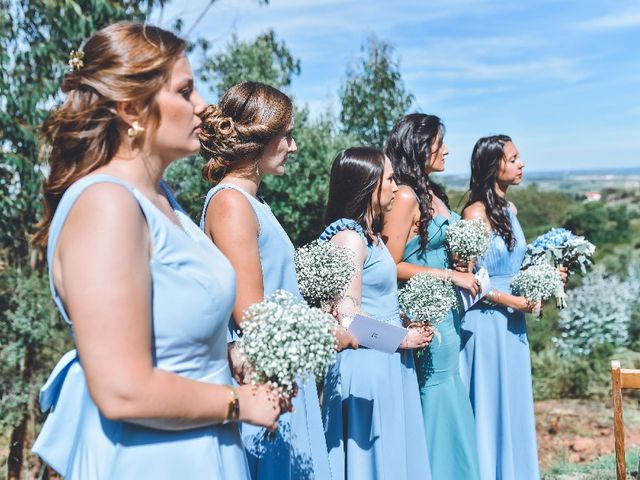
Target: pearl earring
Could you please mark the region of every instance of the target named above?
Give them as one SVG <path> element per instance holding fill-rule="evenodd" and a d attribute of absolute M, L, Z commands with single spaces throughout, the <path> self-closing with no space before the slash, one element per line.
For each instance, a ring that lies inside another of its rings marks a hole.
<path fill-rule="evenodd" d="M 139 135 L 145 131 L 145 128 L 141 126 L 137 120 L 132 122 L 131 127 L 127 130 L 127 134 L 131 139 L 135 138 Z"/>

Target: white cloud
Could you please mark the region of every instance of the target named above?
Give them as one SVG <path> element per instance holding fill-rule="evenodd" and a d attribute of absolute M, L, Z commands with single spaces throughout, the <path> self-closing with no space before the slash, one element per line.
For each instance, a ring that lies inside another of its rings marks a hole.
<path fill-rule="evenodd" d="M 577 24 L 577 28 L 581 30 L 591 31 L 612 30 L 635 28 L 640 28 L 640 10 L 629 10 L 605 16 L 588 20 Z"/>
<path fill-rule="evenodd" d="M 424 64 L 421 72 L 414 71 L 406 76 L 407 79 L 418 80 L 422 78 L 450 80 L 467 80 L 471 81 L 486 80 L 510 81 L 515 80 L 527 82 L 545 81 L 549 80 L 554 81 L 576 82 L 584 79 L 588 76 L 579 66 L 577 61 L 573 59 L 557 58 L 547 58 L 545 59 L 519 60 L 502 63 L 467 61 L 452 61 L 445 64 L 436 61 Z"/>

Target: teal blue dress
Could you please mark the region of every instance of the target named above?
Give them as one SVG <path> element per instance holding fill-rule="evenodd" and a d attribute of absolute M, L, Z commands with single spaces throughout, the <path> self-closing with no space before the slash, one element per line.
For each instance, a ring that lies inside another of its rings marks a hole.
<path fill-rule="evenodd" d="M 279 419 L 276 439 L 272 439 L 263 428 L 246 424 L 242 424 L 242 435 L 253 480 L 332 480 L 316 385 L 312 378 L 299 385 L 298 393 L 293 400 L 294 413 L 284 413 Z M 295 249 L 286 233 L 266 203 L 232 184 L 219 184 L 208 192 L 205 201 L 200 225 L 203 230 L 207 207 L 214 195 L 224 189 L 233 189 L 243 194 L 250 204 L 256 216 L 259 227 L 258 241 L 260 260 L 262 266 L 264 295 L 268 296 L 280 288 L 299 296 L 294 260 Z M 228 319 L 231 331 L 230 339 L 239 338 L 240 333 L 233 318 Z"/>
<path fill-rule="evenodd" d="M 431 477 L 413 356 L 410 350 L 401 349 L 392 354 L 362 347 L 356 350 L 348 349 L 338 353 L 336 363 L 329 367 L 325 379 L 323 393 L 323 417 L 334 479 L 347 480 L 429 480 Z M 361 227 L 354 220 L 340 219 L 328 226 L 319 239 L 329 241 L 335 234 L 346 229 L 356 231 L 365 243 L 368 251 L 362 274 L 362 309 L 376 320 L 402 326 L 397 299 L 396 264 L 381 239 L 375 244 L 369 244 Z"/>
<path fill-rule="evenodd" d="M 433 480 L 463 479 L 467 480 L 479 479 L 479 470 L 474 417 L 468 395 L 460 376 L 459 365 L 459 354 L 461 346 L 460 329 L 460 315 L 455 307 L 437 327 L 440 338 L 435 337 L 428 348 L 415 356 L 420 390 L 421 403 Z M 425 251 L 420 248 L 420 236 L 416 235 L 407 243 L 402 261 L 412 264 L 439 269 L 450 268 L 451 264 L 445 241 L 445 234 L 450 222 L 446 217 L 437 214 L 428 225 L 428 240 Z M 452 222 L 460 218 L 455 212 L 450 212 Z"/>
<path fill-rule="evenodd" d="M 248 465 L 242 446 L 238 424 L 214 425 L 192 429 L 187 422 L 154 420 L 153 428 L 131 422 L 110 420 L 98 409 L 89 392 L 80 356 L 76 350 L 71 350 L 59 361 L 40 393 L 40 407 L 49 413 L 32 450 L 67 480 L 174 479 L 249 479 Z M 218 384 L 231 384 L 232 380 L 228 363 L 226 342 L 228 317 L 235 303 L 235 273 L 227 259 L 182 211 L 164 184 L 162 186 L 183 228 L 177 226 L 136 188 L 115 177 L 95 174 L 85 177 L 73 184 L 63 195 L 51 223 L 48 247 L 49 274 L 52 296 L 64 320 L 74 327 L 53 283 L 53 257 L 61 230 L 69 213 L 78 197 L 94 184 L 106 182 L 122 186 L 135 198 L 145 218 L 151 239 L 150 286 L 152 291 L 150 324 L 152 336 L 151 355 L 155 367 L 197 381 Z"/>
<path fill-rule="evenodd" d="M 540 478 L 538 461 L 529 346 L 526 321 L 524 313 L 500 306 L 492 306 L 480 301 L 466 313 L 462 320 L 463 348 L 461 354 L 461 375 L 469 393 L 475 415 L 481 473 L 481 480 L 536 480 Z M 509 209 L 507 213 L 510 217 L 515 241 L 515 247 L 510 251 L 501 236 L 493 234 L 489 250 L 484 256 L 478 259 L 478 267 L 485 267 L 489 274 L 493 289 L 507 293 L 511 292 L 511 282 L 520 269 L 527 247 L 524 233 L 514 212 Z"/>

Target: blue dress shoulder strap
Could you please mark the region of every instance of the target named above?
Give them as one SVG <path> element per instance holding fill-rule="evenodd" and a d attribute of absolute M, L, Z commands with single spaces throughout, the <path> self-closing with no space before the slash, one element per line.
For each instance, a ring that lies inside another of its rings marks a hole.
<path fill-rule="evenodd" d="M 326 227 L 318 239 L 321 241 L 329 241 L 337 234 L 342 231 L 348 230 L 355 231 L 363 240 L 368 251 L 366 260 L 365 261 L 365 265 L 369 262 L 372 252 L 369 240 L 366 235 L 362 226 L 352 219 L 342 218 L 336 220 Z"/>
<path fill-rule="evenodd" d="M 53 257 L 56 249 L 59 236 L 67 218 L 76 201 L 87 188 L 98 183 L 113 183 L 121 186 L 130 191 L 140 206 L 140 208 L 148 223 L 152 214 L 148 211 L 148 206 L 144 201 L 144 197 L 131 185 L 119 178 L 104 174 L 97 174 L 84 177 L 72 184 L 64 193 L 57 207 L 50 226 L 47 250 L 47 256 L 49 267 L 49 282 L 51 291 L 54 301 L 66 323 L 71 324 L 63 303 L 56 290 L 53 280 Z M 169 194 L 168 198 L 173 199 Z"/>
<path fill-rule="evenodd" d="M 242 194 L 249 202 L 256 216 L 258 224 L 258 236 L 262 232 L 261 211 L 256 204 L 260 204 L 260 201 L 236 185 L 224 183 L 220 183 L 209 190 L 206 196 L 200 220 L 200 227 L 203 231 L 205 227 L 205 220 L 208 207 L 213 197 L 222 190 L 228 189 L 236 191 Z"/>

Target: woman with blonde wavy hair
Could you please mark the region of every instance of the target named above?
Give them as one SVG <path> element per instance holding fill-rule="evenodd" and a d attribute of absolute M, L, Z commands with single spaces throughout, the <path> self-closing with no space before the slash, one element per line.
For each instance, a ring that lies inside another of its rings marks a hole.
<path fill-rule="evenodd" d="M 189 478 L 248 478 L 248 467 L 241 444 L 238 420 L 274 429 L 280 412 L 279 402 L 265 386 L 232 386 L 226 347 L 226 325 L 235 297 L 235 276 L 231 265 L 182 211 L 161 178 L 169 163 L 199 150 L 200 117 L 206 105 L 196 91 L 183 40 L 160 28 L 122 21 L 105 28 L 88 39 L 80 52 L 74 52 L 62 88 L 67 97 L 45 122 L 43 131 L 50 172 L 44 183 L 45 211 L 35 241 L 47 246 L 52 295 L 64 319 L 71 325 L 77 349 L 65 354 L 40 392 L 41 408 L 51 411 L 32 450 L 66 479 Z"/>
<path fill-rule="evenodd" d="M 225 93 L 218 105 L 209 106 L 204 113 L 201 137 L 202 153 L 206 161 L 202 171 L 204 178 L 217 185 L 207 193 L 200 226 L 230 261 L 237 273 L 236 300 L 230 325 L 234 331 L 240 328 L 244 310 L 280 288 L 299 295 L 294 262 L 294 248 L 286 233 L 258 192 L 262 179 L 268 175 L 283 175 L 288 155 L 298 150 L 292 135 L 294 120 L 291 100 L 275 88 L 257 82 L 246 82 L 234 86 Z M 279 421 L 278 434 L 275 440 L 266 439 L 262 428 L 243 426 L 243 437 L 253 479 L 330 479 L 331 475 L 315 383 L 311 380 L 299 386 L 298 395 L 292 400 L 294 411 L 283 415 Z M 230 353 L 236 378 L 242 384 L 245 371 L 241 361 L 233 361 L 235 356 L 231 347 Z M 342 328 L 341 347 L 355 344 Z"/>

